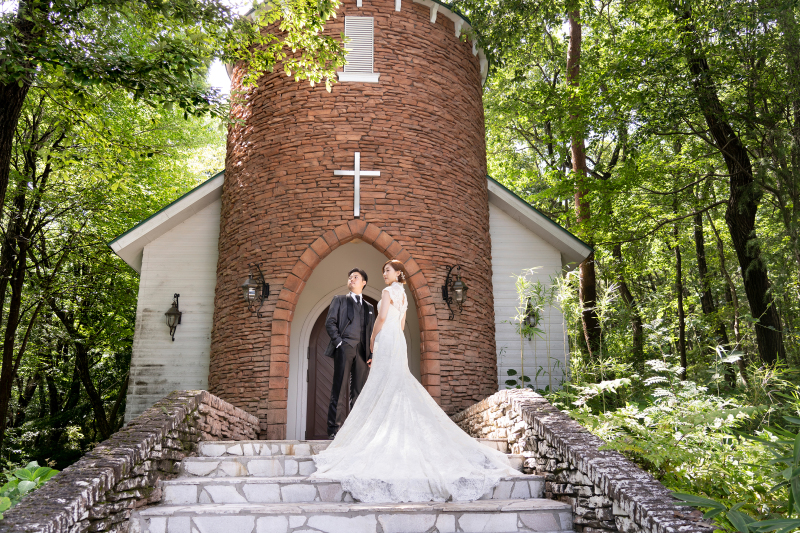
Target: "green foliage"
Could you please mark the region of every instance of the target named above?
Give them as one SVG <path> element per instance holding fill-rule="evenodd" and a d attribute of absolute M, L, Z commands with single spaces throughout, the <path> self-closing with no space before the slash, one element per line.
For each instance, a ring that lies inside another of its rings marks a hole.
<path fill-rule="evenodd" d="M 773 475 L 780 481 L 770 489 L 769 493 L 786 493 L 786 500 L 778 502 L 779 508 L 771 510 L 770 517 L 758 521 L 744 511 L 753 509 L 747 501 L 741 501 L 729 507 L 723 503 L 691 494 L 679 493 L 674 494 L 687 505 L 691 505 L 709 510 L 704 515 L 707 519 L 716 517 L 726 525 L 729 531 L 745 533 L 757 533 L 773 531 L 780 533 L 787 533 L 800 529 L 800 432 L 788 430 L 780 427 L 767 428 L 768 437 L 746 437 L 750 440 L 761 444 L 772 453 L 773 459 L 766 463 L 759 464 L 757 468 L 774 471 L 777 466 L 777 472 Z M 785 417 L 786 421 L 795 426 L 800 425 L 800 419 L 793 417 Z"/>
<path fill-rule="evenodd" d="M 507 369 L 507 376 L 512 379 L 505 380 L 505 384 L 507 389 L 516 389 L 527 388 L 534 389 L 534 387 L 531 383 L 531 379 L 529 376 L 520 374 L 514 369 Z"/>
<path fill-rule="evenodd" d="M 598 314 L 609 318 L 603 322 L 605 347 L 601 360 L 590 360 L 577 347 L 571 354 L 570 378 L 563 388 L 546 395 L 552 402 L 606 442 L 609 448 L 620 451 L 690 503 L 708 510 L 706 516 L 731 531 L 792 531 L 794 527 L 794 496 L 791 492 L 793 475 L 800 473 L 794 466 L 794 449 L 797 433 L 775 426 L 776 419 L 800 423 L 800 390 L 796 385 L 797 373 L 783 366 L 771 368 L 753 365 L 746 368 L 736 387 L 731 387 L 725 375 L 727 367 L 738 362 L 741 355 L 717 346 L 705 365 L 695 363 L 690 369 L 690 376 L 685 376 L 672 347 L 670 329 L 657 320 L 648 326 L 647 351 L 658 357 L 639 363 L 624 352 L 616 353 L 618 343 L 614 341 L 618 301 L 600 296 Z M 579 306 L 567 282 L 561 285 L 568 293 L 560 296 L 567 317 L 576 317 Z M 575 324 L 572 335 L 578 335 L 579 324 Z"/>
<path fill-rule="evenodd" d="M 40 487 L 59 472 L 49 467 L 40 467 L 36 461 L 28 463 L 24 468 L 20 468 L 5 473 L 8 480 L 0 489 L 0 519 L 4 518 L 2 513 L 17 504 L 25 496 L 32 491 Z"/>
<path fill-rule="evenodd" d="M 238 16 L 230 3 L 213 0 L 198 2 L 187 0 L 154 3 L 137 1 L 127 2 L 93 0 L 79 4 L 70 1 L 42 2 L 20 2 L 16 9 L 5 9 L 0 16 L 0 37 L 5 43 L 0 64 L 0 84 L 30 83 L 41 75 L 55 79 L 59 85 L 72 91 L 74 103 L 84 103 L 89 88 L 100 86 L 115 87 L 154 105 L 175 105 L 188 114 L 214 113 L 226 117 L 227 104 L 219 93 L 204 83 L 204 74 L 211 60 L 216 57 L 232 63 L 242 60 L 251 64 L 245 82 L 252 84 L 260 74 L 281 64 L 290 75 L 316 83 L 324 80 L 329 87 L 335 77 L 334 72 L 344 64 L 344 49 L 341 40 L 323 33 L 324 22 L 336 15 L 338 0 L 283 0 L 279 2 L 254 2 L 255 9 L 247 16 Z M 275 24 L 281 35 L 261 30 Z"/>
<path fill-rule="evenodd" d="M 224 167 L 224 134 L 212 118 L 185 118 L 179 109 L 154 108 L 121 92 L 89 87 L 82 104 L 73 104 L 69 90 L 33 89 L 23 110 L 12 160 L 10 196 L 20 199 L 20 215 L 37 230 L 33 237 L 37 245 L 26 254 L 27 273 L 20 297 L 23 309 L 38 309 L 38 314 L 24 313 L 15 336 L 3 321 L 0 333 L 16 339 L 12 349 L 19 361 L 14 379 L 2 458 L 22 464 L 32 460 L 63 469 L 122 425 L 134 328 L 139 276 L 111 252 L 106 243 L 211 176 L 208 170 Z M 80 358 L 88 365 L 93 391 L 91 395 L 76 369 Z M 47 181 L 40 179 L 47 164 L 50 168 Z M 8 296 L 2 313 L 8 313 Z M 8 211 L 2 223 L 8 227 Z"/>

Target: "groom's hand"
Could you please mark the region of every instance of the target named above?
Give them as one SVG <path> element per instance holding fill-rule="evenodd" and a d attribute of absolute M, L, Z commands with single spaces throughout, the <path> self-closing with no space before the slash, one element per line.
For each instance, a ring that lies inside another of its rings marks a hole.
<path fill-rule="evenodd" d="M 371 367 L 371 363 L 372 359 L 371 358 L 367 360 L 367 363 L 368 367 L 372 368 Z"/>

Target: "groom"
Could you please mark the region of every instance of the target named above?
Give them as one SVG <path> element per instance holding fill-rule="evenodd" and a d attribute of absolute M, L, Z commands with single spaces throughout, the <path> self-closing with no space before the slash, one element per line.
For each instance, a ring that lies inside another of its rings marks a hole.
<path fill-rule="evenodd" d="M 348 402 L 347 389 L 352 377 L 351 398 L 351 405 L 354 404 L 367 378 L 371 361 L 371 354 L 368 341 L 371 337 L 375 319 L 373 306 L 362 299 L 362 292 L 367 283 L 367 274 L 358 267 L 349 271 L 347 285 L 350 292 L 346 295 L 338 295 L 334 297 L 329 309 L 325 324 L 327 332 L 332 339 L 324 355 L 334 358 L 334 373 L 327 422 L 328 437 L 333 439 L 344 421 Z"/>

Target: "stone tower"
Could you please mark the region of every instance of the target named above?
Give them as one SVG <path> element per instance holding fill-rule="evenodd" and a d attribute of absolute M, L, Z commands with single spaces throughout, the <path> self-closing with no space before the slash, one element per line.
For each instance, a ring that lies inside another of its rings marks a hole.
<path fill-rule="evenodd" d="M 367 243 L 386 257 L 404 261 L 411 276 L 408 289 L 419 325 L 421 381 L 446 412 L 453 413 L 498 390 L 483 109 L 481 85 L 487 61 L 466 35 L 469 22 L 438 3 L 424 0 L 346 0 L 327 28 L 336 35 L 372 24 L 372 65 L 350 63 L 331 92 L 287 77 L 280 68 L 264 76 L 232 114 L 243 122 L 229 130 L 221 219 L 209 380 L 209 391 L 259 417 L 262 437 L 285 438 L 289 398 L 290 346 L 297 304 L 312 274 L 334 250 L 350 243 Z M 272 290 L 259 318 L 247 310 L 239 289 L 251 263 L 259 263 Z M 452 319 L 440 292 L 449 266 L 461 264 L 461 273 L 469 289 L 464 309 Z M 354 170 L 356 153 L 360 153 L 360 170 L 381 174 L 360 176 L 359 213 L 355 217 L 354 175 L 336 175 L 335 171 Z M 233 91 L 239 87 L 243 66 L 233 68 Z M 381 280 L 369 280 L 372 286 L 383 285 Z"/>

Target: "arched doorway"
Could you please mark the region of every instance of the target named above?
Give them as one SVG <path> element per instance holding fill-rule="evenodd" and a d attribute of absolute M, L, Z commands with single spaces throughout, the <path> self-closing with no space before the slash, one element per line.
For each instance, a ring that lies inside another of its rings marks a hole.
<path fill-rule="evenodd" d="M 357 265 L 369 274 L 369 282 L 364 291 L 365 298 L 375 301 L 380 298 L 381 290 L 384 286 L 381 276 L 382 266 L 386 260 L 385 256 L 365 242 L 351 242 L 337 248 L 322 260 L 309 277 L 304 289 L 295 306 L 289 342 L 289 372 L 285 438 L 294 439 L 312 438 L 306 436 L 309 412 L 312 407 L 316 410 L 316 397 L 313 403 L 309 403 L 308 387 L 311 377 L 309 348 L 312 344 L 312 333 L 321 317 L 323 322 L 332 299 L 336 294 L 347 294 L 346 280 L 350 269 Z M 409 369 L 421 381 L 421 338 L 416 299 L 408 287 L 409 311 L 406 316 L 406 337 L 409 348 Z M 324 345 L 327 341 L 327 335 L 323 340 L 317 342 Z M 330 385 L 328 381 L 326 394 L 330 394 Z"/>
<path fill-rule="evenodd" d="M 306 402 L 307 407 L 305 440 L 322 440 L 327 439 L 327 415 L 332 388 L 334 365 L 334 360 L 323 355 L 330 341 L 330 338 L 325 328 L 325 322 L 329 308 L 325 308 L 316 321 L 312 329 L 309 341 L 308 354 L 308 386 Z M 365 294 L 363 298 L 377 308 L 377 302 Z"/>

